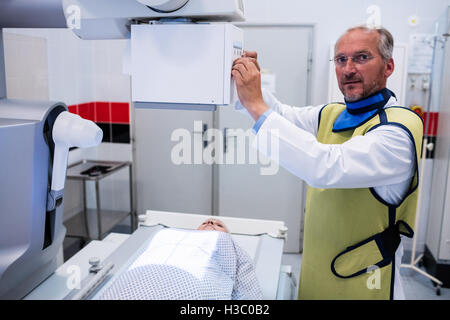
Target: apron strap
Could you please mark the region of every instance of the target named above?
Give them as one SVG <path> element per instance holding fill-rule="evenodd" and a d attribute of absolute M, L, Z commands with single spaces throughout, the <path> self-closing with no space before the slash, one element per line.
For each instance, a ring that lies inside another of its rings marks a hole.
<path fill-rule="evenodd" d="M 398 222 L 383 231 L 362 241 L 355 245 L 349 247 L 345 250 L 337 255 L 332 261 L 331 266 L 331 270 L 336 277 L 348 279 L 368 272 L 370 267 L 376 266 L 381 268 L 390 264 L 395 257 L 395 253 L 401 241 Z"/>

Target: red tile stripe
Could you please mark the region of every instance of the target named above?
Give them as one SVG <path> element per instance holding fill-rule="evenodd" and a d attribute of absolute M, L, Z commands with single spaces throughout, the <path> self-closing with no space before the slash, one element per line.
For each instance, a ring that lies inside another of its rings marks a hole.
<path fill-rule="evenodd" d="M 425 112 L 423 116 L 424 124 L 424 128 L 427 124 L 427 120 L 428 122 L 428 125 L 427 136 L 437 136 L 437 130 L 438 126 L 439 114 L 438 112 Z M 429 120 L 428 120 L 428 116 L 429 118 Z"/>
<path fill-rule="evenodd" d="M 81 116 L 82 118 L 101 123 L 105 123 L 130 124 L 130 108 L 129 103 L 123 102 L 110 102 L 100 101 L 98 102 L 89 102 L 76 105 L 72 105 L 68 106 L 69 112 L 77 114 Z"/>
<path fill-rule="evenodd" d="M 95 102 L 95 112 L 96 122 L 106 123 L 110 123 L 111 121 L 111 112 L 110 103 L 108 102 Z"/>
<path fill-rule="evenodd" d="M 111 102 L 110 107 L 111 105 L 111 121 L 112 123 L 116 123 L 129 124 L 130 122 L 129 115 L 130 111 L 129 107 L 129 103 Z"/>

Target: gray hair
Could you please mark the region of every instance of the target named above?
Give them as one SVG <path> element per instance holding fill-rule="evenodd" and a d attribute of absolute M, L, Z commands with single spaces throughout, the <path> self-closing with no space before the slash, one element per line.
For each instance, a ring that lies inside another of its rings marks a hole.
<path fill-rule="evenodd" d="M 337 45 L 342 36 L 352 31 L 357 30 L 362 30 L 368 32 L 372 32 L 376 31 L 380 37 L 378 44 L 378 49 L 380 54 L 384 61 L 386 61 L 392 58 L 394 43 L 393 37 L 391 33 L 386 29 L 384 27 L 378 26 L 359 25 L 359 26 L 354 27 L 347 29 L 345 33 L 339 37 L 340 38 L 336 41 L 335 48 L 335 53 L 336 51 Z"/>

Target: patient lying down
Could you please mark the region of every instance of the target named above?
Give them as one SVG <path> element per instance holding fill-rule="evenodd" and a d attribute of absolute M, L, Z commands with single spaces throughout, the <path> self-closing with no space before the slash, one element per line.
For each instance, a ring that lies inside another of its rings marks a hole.
<path fill-rule="evenodd" d="M 220 220 L 208 219 L 199 226 L 197 230 L 187 230 L 167 228 L 160 231 L 156 234 L 147 248 L 128 269 L 123 273 L 100 295 L 99 299 L 137 299 L 170 300 L 178 299 L 189 300 L 199 299 L 203 300 L 262 299 L 261 291 L 250 256 L 238 246 L 234 242 L 226 227 Z"/>

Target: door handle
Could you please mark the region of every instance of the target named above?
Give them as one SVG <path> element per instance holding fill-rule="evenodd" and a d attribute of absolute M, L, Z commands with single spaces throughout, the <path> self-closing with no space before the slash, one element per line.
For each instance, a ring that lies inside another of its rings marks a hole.
<path fill-rule="evenodd" d="M 228 128 L 224 128 L 223 131 L 223 147 L 224 153 L 227 153 L 227 132 Z"/>
<path fill-rule="evenodd" d="M 203 123 L 202 126 L 202 130 L 200 131 L 195 131 L 197 130 L 192 131 L 194 135 L 195 134 L 201 134 L 202 138 L 202 142 L 203 148 L 204 149 L 206 148 L 208 144 L 208 140 L 206 138 L 206 133 L 208 129 L 208 125 L 205 123 Z"/>
<path fill-rule="evenodd" d="M 203 148 L 205 149 L 207 147 L 208 143 L 207 139 L 205 139 L 205 135 L 208 129 L 208 125 L 205 123 L 204 122 L 202 130 L 202 134 Z"/>
<path fill-rule="evenodd" d="M 235 139 L 239 137 L 239 134 L 231 132 L 231 134 L 228 133 L 228 132 L 230 128 L 226 128 L 226 126 L 223 130 L 223 147 L 224 153 L 226 153 L 228 149 L 228 138 L 235 138 Z"/>

